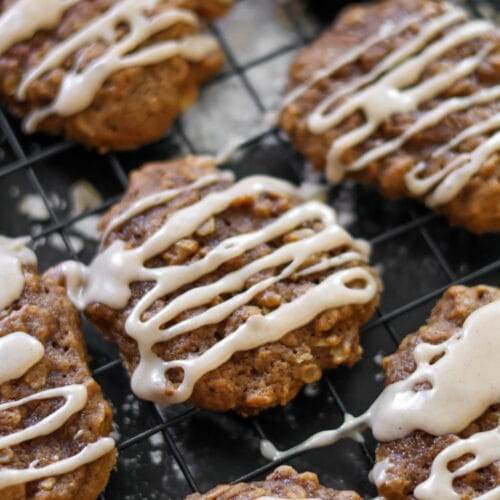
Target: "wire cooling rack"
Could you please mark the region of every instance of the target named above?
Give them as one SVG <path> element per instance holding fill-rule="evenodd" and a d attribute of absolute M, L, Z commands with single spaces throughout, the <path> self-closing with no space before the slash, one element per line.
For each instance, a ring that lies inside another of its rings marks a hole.
<path fill-rule="evenodd" d="M 129 382 L 115 348 L 103 340 L 88 323 L 84 322 L 94 374 L 113 406 L 120 463 L 101 499 L 143 500 L 181 499 L 192 491 L 205 491 L 219 483 L 261 479 L 278 464 L 268 462 L 259 455 L 259 440 L 266 437 L 282 448 L 296 444 L 312 433 L 339 425 L 346 412 L 357 415 L 367 408 L 382 388 L 381 357 L 394 351 L 402 338 L 424 322 L 435 300 L 453 283 L 500 285 L 500 236 L 476 237 L 460 229 L 450 228 L 445 220 L 411 201 L 391 202 L 381 198 L 372 188 L 346 183 L 330 190 L 329 201 L 338 209 L 341 222 L 356 236 L 369 239 L 373 246 L 373 262 L 379 266 L 386 288 L 376 317 L 361 331 L 365 357 L 355 368 L 327 372 L 321 382 L 307 387 L 288 407 L 274 409 L 249 420 L 230 414 L 213 414 L 183 405 L 166 409 L 136 399 L 129 391 Z M 43 270 L 62 260 L 71 258 L 88 262 L 97 251 L 97 242 L 89 238 L 76 246 L 77 229 L 116 202 L 126 188 L 128 171 L 147 161 L 168 159 L 183 153 L 202 153 L 220 151 L 232 137 L 252 137 L 243 144 L 238 158 L 227 165 L 239 175 L 266 173 L 300 182 L 307 167 L 278 129 L 261 127 L 266 111 L 277 103 L 285 81 L 286 69 L 296 51 L 315 36 L 345 2 L 311 1 L 310 10 L 320 12 L 321 22 L 303 7 L 301 0 L 239 0 L 229 16 L 210 27 L 226 52 L 227 63 L 223 73 L 203 89 L 200 102 L 181 119 L 163 140 L 133 153 L 99 156 L 75 145 L 42 136 L 24 137 L 15 122 L 0 112 L 0 232 L 10 236 L 30 234 Z M 309 451 L 286 462 L 298 469 L 318 472 L 323 483 L 331 487 L 355 489 L 369 498 L 375 492 L 366 477 L 372 465 L 375 444 L 369 436 L 364 444 L 344 441 L 331 448 Z M 82 178 L 92 183 L 105 200 L 93 210 L 73 215 L 68 198 L 69 187 Z M 47 212 L 42 221 L 34 223 L 15 208 L 24 196 L 36 194 Z M 475 16 L 498 16 L 496 0 L 465 3 Z"/>

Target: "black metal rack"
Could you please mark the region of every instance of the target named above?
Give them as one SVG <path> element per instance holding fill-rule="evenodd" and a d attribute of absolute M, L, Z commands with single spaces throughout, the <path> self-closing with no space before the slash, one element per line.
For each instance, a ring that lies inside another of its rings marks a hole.
<path fill-rule="evenodd" d="M 381 198 L 370 188 L 347 183 L 330 190 L 330 202 L 343 214 L 349 214 L 348 227 L 356 236 L 369 238 L 373 246 L 373 262 L 381 265 L 386 289 L 376 317 L 362 330 L 365 357 L 356 367 L 327 373 L 321 382 L 304 390 L 300 396 L 285 409 L 274 409 L 258 417 L 246 420 L 231 414 L 219 415 L 197 410 L 186 405 L 165 409 L 137 400 L 130 392 L 127 377 L 114 347 L 106 343 L 89 324 L 84 323 L 95 376 L 113 405 L 118 434 L 119 466 L 101 499 L 180 499 L 190 492 L 207 490 L 219 483 L 261 479 L 278 464 L 264 461 L 258 450 L 259 439 L 268 438 L 283 448 L 297 443 L 313 432 L 338 425 L 346 412 L 358 414 L 370 404 L 382 387 L 378 358 L 395 350 L 402 337 L 422 324 L 436 299 L 452 284 L 486 283 L 500 285 L 500 236 L 475 236 L 459 229 L 450 228 L 444 219 L 410 201 L 391 202 Z M 83 219 L 104 211 L 116 201 L 126 188 L 128 171 L 150 160 L 163 160 L 185 152 L 204 153 L 179 122 L 164 140 L 133 153 L 100 156 L 86 151 L 73 144 L 41 136 L 25 137 L 19 131 L 18 124 L 0 112 L 0 188 L 3 194 L 0 204 L 0 232 L 13 237 L 31 232 L 42 270 L 65 258 L 89 261 L 97 248 L 97 242 L 88 241 L 79 253 L 72 246 L 73 226 Z M 332 448 L 311 451 L 287 461 L 298 469 L 318 471 L 323 482 L 333 487 L 355 489 L 367 496 L 374 492 L 366 476 L 372 465 L 375 444 L 368 435 L 366 443 L 342 442 Z M 210 86 L 217 85 L 232 77 L 249 97 L 257 113 L 264 115 L 266 110 L 262 95 L 249 76 L 251 71 L 291 53 L 311 40 L 316 33 L 304 29 L 298 2 L 274 1 L 288 26 L 296 32 L 294 40 L 242 64 L 218 24 L 210 26 L 227 55 L 226 69 Z M 305 173 L 304 161 L 277 129 L 271 128 L 257 134 L 242 145 L 239 158 L 227 165 L 241 175 L 263 171 L 299 182 Z M 54 194 L 65 200 L 70 184 L 80 178 L 91 180 L 105 197 L 102 205 L 91 211 L 73 217 L 66 203 L 54 203 Z M 24 193 L 39 193 L 50 217 L 35 227 L 11 206 Z M 475 15 L 490 15 L 498 7 L 496 0 L 480 2 L 471 0 L 465 3 Z M 57 251 L 46 242 L 56 233 L 65 245 Z M 346 1 L 327 9 L 332 12 Z M 252 0 L 239 0 L 237 7 Z M 261 1 L 253 0 L 256 8 Z"/>

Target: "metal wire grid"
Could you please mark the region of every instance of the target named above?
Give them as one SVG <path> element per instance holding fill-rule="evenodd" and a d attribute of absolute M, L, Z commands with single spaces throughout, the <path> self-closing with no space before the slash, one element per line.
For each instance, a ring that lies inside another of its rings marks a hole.
<path fill-rule="evenodd" d="M 402 207 L 408 212 L 408 219 L 372 238 L 371 242 L 375 250 L 381 246 L 390 245 L 400 236 L 416 233 L 422 238 L 437 267 L 447 280 L 442 285 L 388 310 L 381 308 L 377 311 L 377 317 L 363 328 L 363 333 L 383 329 L 390 346 L 389 351 L 396 348 L 406 331 L 399 331 L 394 322 L 408 314 L 417 313 L 416 325 L 426 317 L 421 311 L 422 306 L 427 310 L 438 297 L 452 284 L 464 284 L 493 279 L 498 284 L 495 273 L 500 271 L 500 257 L 465 274 L 458 272 L 430 227 L 435 223 L 439 224 L 439 217 L 418 207 L 410 202 Z M 34 188 L 41 197 L 50 215 L 50 223 L 31 239 L 34 244 L 54 234 L 59 234 L 64 242 L 67 253 L 72 259 L 81 260 L 73 247 L 68 233 L 74 224 L 90 215 L 102 212 L 119 199 L 119 194 L 106 198 L 102 205 L 90 212 L 78 215 L 61 218 L 51 204 L 47 190 L 43 185 L 39 171 L 41 165 L 65 154 L 78 154 L 77 146 L 67 142 L 54 142 L 39 147 L 33 152 L 23 142 L 24 138 L 17 131 L 17 124 L 13 123 L 0 110 L 0 182 L 19 173 L 26 175 Z M 200 410 L 187 407 L 172 415 L 153 404 L 141 403 L 140 414 L 148 413 L 144 418 L 149 424 L 146 429 L 119 440 L 118 449 L 122 454 L 161 432 L 168 455 L 172 457 L 187 486 L 187 491 L 196 492 L 201 491 L 201 487 L 179 444 L 173 429 L 196 416 Z M 218 80 L 237 77 L 259 111 L 263 114 L 267 111 L 259 93 L 248 77 L 249 70 L 290 52 L 309 42 L 311 38 L 304 30 L 289 2 L 281 2 L 281 7 L 288 17 L 289 24 L 296 30 L 298 42 L 278 49 L 241 66 L 230 45 L 217 25 L 212 25 L 211 29 L 220 42 L 226 54 L 228 63 L 227 68 Z M 276 128 L 270 128 L 246 141 L 242 149 L 258 148 L 270 138 L 286 150 L 293 177 L 297 180 L 301 179 L 305 170 L 304 160 L 296 155 L 285 137 Z M 123 193 L 127 186 L 127 169 L 121 156 L 111 154 L 104 157 L 105 168 L 101 175 L 113 177 Z M 341 396 L 335 381 L 328 373 L 323 382 L 329 397 L 340 414 L 351 412 L 356 413 Z M 260 478 L 276 467 L 278 463 L 265 463 L 237 477 L 225 478 L 234 482 Z M 121 370 L 119 359 L 107 357 L 93 372 L 99 380 L 105 380 L 113 370 Z M 256 438 L 263 439 L 269 438 L 259 418 L 238 421 Z M 179 121 L 174 128 L 175 135 L 183 143 L 181 148 L 195 154 L 201 152 L 184 131 Z M 373 462 L 373 443 L 355 445 L 361 461 L 369 468 Z M 180 498 L 183 494 L 169 489 L 167 484 L 165 490 L 148 496 L 132 495 L 125 498 Z M 484 7 L 493 9 L 498 7 L 495 0 L 480 3 L 470 0 L 467 5 L 475 15 L 482 15 Z M 101 499 L 114 497 L 111 486 Z M 500 240 L 495 238 L 491 244 L 498 249 Z M 167 143 L 172 140 L 171 136 L 164 139 Z M 241 3 L 251 0 L 237 0 Z M 356 484 L 348 484 L 351 489 Z M 114 398 L 108 394 L 112 403 Z"/>

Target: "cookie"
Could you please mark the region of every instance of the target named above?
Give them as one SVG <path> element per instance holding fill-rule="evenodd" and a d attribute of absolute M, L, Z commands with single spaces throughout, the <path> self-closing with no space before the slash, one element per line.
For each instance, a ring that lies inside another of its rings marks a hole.
<path fill-rule="evenodd" d="M 497 332 L 500 319 L 500 289 L 481 285 L 471 288 L 456 286 L 449 289 L 435 307 L 426 325 L 404 339 L 396 353 L 384 359 L 383 364 L 387 385 L 372 405 L 358 417 L 347 416 L 343 425 L 338 428 L 320 432 L 288 450 L 280 451 L 269 441 L 261 441 L 261 453 L 272 460 L 281 459 L 322 446 L 331 446 L 343 438 L 360 439 L 360 432 L 369 428 L 380 443 L 376 454 L 377 462 L 370 475 L 383 498 L 390 500 L 409 499 L 426 500 L 445 499 L 498 498 L 500 493 L 500 337 Z"/>
<path fill-rule="evenodd" d="M 339 491 L 324 487 L 319 482 L 318 476 L 311 472 L 299 473 L 290 466 L 280 466 L 263 481 L 230 485 L 221 485 L 204 494 L 195 494 L 188 496 L 185 500 L 236 500 L 259 499 L 264 500 L 279 499 L 284 500 L 288 499 L 343 500 L 362 500 L 357 493 L 350 491 Z"/>
<path fill-rule="evenodd" d="M 500 419 L 500 399 L 457 432 L 434 435 L 421 431 L 416 431 L 401 439 L 380 443 L 377 452 L 377 465 L 374 470 L 373 478 L 381 495 L 386 499 L 429 498 L 447 498 L 452 484 L 452 491 L 461 499 L 475 498 L 488 492 L 495 498 L 493 488 L 500 495 Z M 484 286 L 470 287 L 457 286 L 449 289 L 435 307 L 427 323 L 414 334 L 407 336 L 396 353 L 384 359 L 383 366 L 388 385 L 407 379 L 415 370 L 415 347 L 423 343 L 442 344 L 463 327 L 466 320 L 475 312 L 482 312 L 489 305 L 500 300 L 500 289 Z M 490 360 L 500 366 L 499 354 L 493 345 L 485 345 L 486 349 L 490 349 Z M 467 463 L 469 453 L 475 454 L 478 462 L 460 472 Z M 483 387 L 491 386 L 493 390 L 496 381 L 483 378 L 480 382 Z M 463 381 L 457 380 L 457 391 L 463 387 Z M 467 365 L 461 368 L 467 375 Z M 472 334 L 481 335 L 477 328 Z M 470 349 L 470 356 L 474 357 L 474 351 Z M 445 356 L 452 356 L 449 349 Z M 481 450 L 486 453 L 482 457 Z"/>
<path fill-rule="evenodd" d="M 348 7 L 325 33 L 298 55 L 290 70 L 290 88 L 279 117 L 281 126 L 289 135 L 294 145 L 334 184 L 348 178 L 375 185 L 388 198 L 415 198 L 448 217 L 451 222 L 478 233 L 500 231 L 500 173 L 499 169 L 500 131 L 500 30 L 488 20 L 471 20 L 465 11 L 448 3 L 431 0 L 385 0 Z"/>
<path fill-rule="evenodd" d="M 213 158 L 188 157 L 174 162 L 150 164 L 131 174 L 129 189 L 122 200 L 102 218 L 103 237 L 101 251 L 89 268 L 73 263 L 64 263 L 57 272 L 65 274 L 70 295 L 93 323 L 110 339 L 119 345 L 124 362 L 132 377 L 132 389 L 138 397 L 164 404 L 180 403 L 189 400 L 194 406 L 217 411 L 235 410 L 245 416 L 279 404 L 284 405 L 294 397 L 303 385 L 320 379 L 323 369 L 353 364 L 361 357 L 358 330 L 372 315 L 377 304 L 381 287 L 376 272 L 369 267 L 367 244 L 354 239 L 337 224 L 334 210 L 317 201 L 303 202 L 297 189 L 287 182 L 264 176 L 254 176 L 235 182 L 233 174 L 216 169 Z"/>
<path fill-rule="evenodd" d="M 55 283 L 38 275 L 36 269 L 36 257 L 18 241 L 0 238 L 0 274 L 2 281 L 0 301 L 0 497 L 4 500 L 13 500 L 41 498 L 45 500 L 95 500 L 104 488 L 116 460 L 115 442 L 110 437 L 112 418 L 111 410 L 98 385 L 91 376 L 87 363 L 87 355 L 78 314 L 61 287 Z"/>
<path fill-rule="evenodd" d="M 64 136 L 100 151 L 133 149 L 161 138 L 178 115 L 195 101 L 201 84 L 218 72 L 223 63 L 223 54 L 214 37 L 201 33 L 204 21 L 222 14 L 231 6 L 231 0 L 63 0 L 50 0 L 42 4 L 37 0 L 4 0 L 0 5 L 0 102 L 13 114 L 24 119 L 25 132 L 41 131 Z"/>

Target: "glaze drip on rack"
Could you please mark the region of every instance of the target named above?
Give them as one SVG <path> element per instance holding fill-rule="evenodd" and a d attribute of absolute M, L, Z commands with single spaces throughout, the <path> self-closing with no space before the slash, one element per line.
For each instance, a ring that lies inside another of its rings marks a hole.
<path fill-rule="evenodd" d="M 0 404 L 0 413 L 22 406 L 33 401 L 64 398 L 64 404 L 55 411 L 38 422 L 18 431 L 0 436 L 0 450 L 15 446 L 42 436 L 46 436 L 54 432 L 65 424 L 71 416 L 81 411 L 86 406 L 88 395 L 85 385 L 76 384 L 48 389 L 20 399 Z M 107 454 L 114 448 L 114 441 L 110 438 L 104 437 L 85 447 L 76 455 L 39 467 L 32 466 L 23 469 L 0 467 L 0 490 L 15 485 L 70 472 Z M 44 357 L 45 350 L 43 344 L 36 338 L 23 332 L 11 332 L 0 338 L 0 385 L 23 376 Z M 23 240 L 11 240 L 1 237 L 0 259 L 6 245 L 10 252 L 17 251 L 17 263 L 13 259 L 10 265 L 21 272 L 21 276 L 16 276 L 13 282 L 11 301 L 19 300 L 24 288 L 24 278 L 21 265 L 25 264 L 36 265 L 36 258 L 32 252 L 22 246 Z M 7 257 L 16 259 L 11 252 Z M 4 267 L 0 266 L 1 272 L 4 273 Z"/>
<path fill-rule="evenodd" d="M 281 459 L 309 449 L 333 444 L 339 440 L 351 436 L 353 432 L 370 428 L 378 441 L 390 441 L 403 438 L 418 429 L 435 436 L 461 432 L 492 405 L 500 402 L 500 379 L 498 375 L 500 344 L 498 328 L 500 321 L 500 301 L 496 301 L 478 309 L 468 317 L 463 326 L 448 340 L 439 344 L 419 343 L 414 350 L 416 369 L 408 378 L 387 386 L 370 408 L 363 415 L 345 422 L 339 429 L 317 433 L 303 443 L 284 452 L 279 451 L 268 441 L 261 442 L 261 451 L 268 459 Z M 497 425 L 492 431 L 473 435 L 470 439 L 455 443 L 440 453 L 435 459 L 429 479 L 415 490 L 414 496 L 420 500 L 438 498 L 444 500 L 459 498 L 453 490 L 453 478 L 478 469 L 500 458 L 498 443 L 500 429 Z M 451 461 L 469 452 L 475 454 L 475 459 L 453 473 L 443 473 Z M 374 470 L 373 478 L 380 481 L 390 464 L 385 463 Z M 430 385 L 428 389 L 414 390 L 423 383 Z M 498 495 L 498 487 L 492 493 Z M 485 495 L 484 499 L 495 498 Z"/>
<path fill-rule="evenodd" d="M 72 262 L 62 264 L 61 270 L 65 274 L 69 295 L 81 309 L 96 301 L 119 310 L 127 305 L 131 297 L 130 284 L 134 282 L 150 282 L 155 284 L 132 308 L 125 325 L 125 332 L 138 343 L 140 361 L 132 376 L 132 390 L 141 398 L 168 404 L 183 402 L 189 398 L 197 381 L 205 374 L 227 362 L 235 352 L 249 350 L 280 339 L 287 333 L 307 324 L 324 311 L 345 305 L 367 303 L 375 297 L 378 287 L 375 279 L 364 266 L 356 265 L 346 268 L 344 264 L 366 262 L 368 258 L 366 246 L 357 242 L 337 224 L 334 211 L 326 205 L 312 201 L 293 208 L 261 229 L 224 240 L 199 260 L 185 265 L 173 265 L 156 268 L 144 266 L 150 259 L 163 253 L 179 240 L 192 235 L 209 219 L 229 208 L 236 200 L 268 193 L 286 194 L 298 198 L 298 190 L 287 182 L 264 176 L 252 176 L 244 179 L 226 189 L 208 194 L 195 204 L 179 210 L 170 216 L 161 228 L 138 247 L 127 249 L 123 241 L 116 240 L 100 254 L 88 268 Z M 173 361 L 163 361 L 154 351 L 155 344 L 189 333 L 205 325 L 216 324 L 226 319 L 239 308 L 251 302 L 257 295 L 278 282 L 326 270 L 332 271 L 329 276 L 297 298 L 265 315 L 252 316 L 234 331 L 201 354 Z M 156 301 L 207 275 L 234 258 L 312 222 L 322 222 L 322 230 L 306 238 L 286 244 L 209 284 L 191 288 L 172 299 L 159 311 L 145 319 L 146 313 Z M 184 192 L 214 182 L 211 174 L 188 186 L 155 194 L 139 201 L 112 222 L 111 227 L 124 222 L 124 214 L 132 216 L 152 207 L 152 201 L 162 203 Z M 278 269 L 277 274 L 247 287 L 247 280 L 261 271 Z M 167 380 L 166 372 L 173 369 L 183 370 L 183 381 L 176 386 Z M 174 324 L 166 326 L 182 314 L 200 307 L 207 307 L 204 311 Z M 214 299 L 228 294 L 232 296 L 215 305 L 209 306 Z M 312 256 L 325 255 L 322 261 L 310 263 Z M 228 180 L 228 173 L 215 174 L 222 180 Z"/>
<path fill-rule="evenodd" d="M 311 79 L 293 91 L 285 100 L 285 106 L 291 104 L 321 80 L 332 76 L 345 65 L 355 62 L 364 52 L 386 38 L 397 36 L 416 24 L 424 23 L 420 30 L 401 45 L 390 52 L 369 72 L 340 87 L 318 104 L 307 119 L 308 130 L 314 134 L 323 134 L 340 125 L 358 111 L 363 113 L 365 119 L 363 124 L 337 137 L 332 144 L 327 156 L 327 177 L 333 182 L 339 182 L 346 173 L 363 170 L 372 163 L 398 150 L 411 138 L 428 128 L 436 125 L 452 113 L 467 110 L 476 105 L 496 102 L 500 96 L 500 86 L 492 86 L 465 97 L 456 97 L 445 99 L 432 109 L 421 111 L 421 105 L 432 101 L 458 81 L 473 74 L 495 48 L 497 44 L 486 41 L 477 53 L 460 61 L 445 71 L 419 81 L 427 68 L 450 51 L 470 41 L 481 39 L 499 31 L 490 22 L 479 20 L 468 21 L 465 11 L 444 3 L 444 12 L 436 17 L 414 16 L 402 25 L 396 25 L 390 21 L 382 25 L 379 31 L 365 42 L 341 55 L 337 61 L 313 75 Z M 431 207 L 449 202 L 460 192 L 488 159 L 500 150 L 499 122 L 491 121 L 489 129 L 471 127 L 458 139 L 452 141 L 427 161 L 417 165 L 407 173 L 406 182 L 408 191 L 415 196 L 422 196 Z M 343 157 L 348 150 L 362 144 L 376 133 L 382 123 L 395 115 L 419 111 L 416 121 L 397 137 L 386 141 L 363 153 L 350 165 L 344 164 Z M 491 137 L 480 144 L 471 152 L 458 155 L 446 168 L 426 176 L 431 160 L 442 157 L 470 137 L 476 137 L 491 132 Z"/>
<path fill-rule="evenodd" d="M 88 108 L 107 79 L 121 69 L 155 64 L 178 55 L 192 61 L 199 61 L 218 47 L 215 39 L 207 35 L 189 35 L 179 39 L 162 41 L 142 47 L 153 36 L 164 31 L 177 24 L 186 24 L 193 27 L 198 26 L 199 21 L 195 13 L 189 10 L 174 8 L 166 9 L 161 0 L 120 0 L 105 12 L 92 19 L 78 31 L 53 47 L 33 66 L 23 78 L 17 90 L 17 98 L 25 100 L 31 84 L 56 68 L 62 67 L 63 63 L 83 49 L 95 43 L 104 41 L 107 46 L 102 53 L 81 69 L 78 65 L 78 56 L 72 69 L 64 74 L 57 96 L 50 105 L 35 110 L 25 119 L 25 130 L 32 133 L 39 123 L 50 115 L 69 116 L 74 115 Z M 75 0 L 50 0 L 41 4 L 39 0 L 17 0 L 0 15 L 0 55 L 17 43 L 28 39 L 40 30 L 55 28 L 69 8 L 75 4 Z M 123 35 L 116 28 L 121 25 L 126 25 L 129 31 Z"/>

